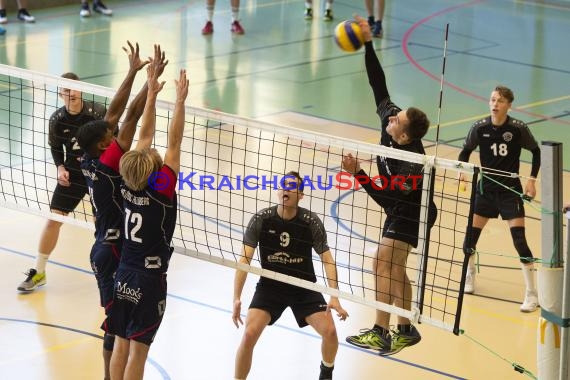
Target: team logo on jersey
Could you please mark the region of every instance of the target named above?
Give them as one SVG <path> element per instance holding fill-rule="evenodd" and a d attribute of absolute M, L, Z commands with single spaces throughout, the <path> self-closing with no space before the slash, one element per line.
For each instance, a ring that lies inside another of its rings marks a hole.
<path fill-rule="evenodd" d="M 288 264 L 296 264 L 301 263 L 305 260 L 301 257 L 292 257 L 288 253 L 282 252 L 277 252 L 277 253 L 269 255 L 268 255 L 267 259 L 269 263 Z"/>
<path fill-rule="evenodd" d="M 149 256 L 145 257 L 145 268 L 152 269 L 157 269 L 161 268 L 161 258 L 158 256 Z"/>
<path fill-rule="evenodd" d="M 282 232 L 280 235 L 280 244 L 282 247 L 286 247 L 289 246 L 290 242 L 290 235 L 286 232 Z"/>
<path fill-rule="evenodd" d="M 510 132 L 504 132 L 502 136 L 504 141 L 506 142 L 510 142 L 513 138 L 513 134 Z"/>

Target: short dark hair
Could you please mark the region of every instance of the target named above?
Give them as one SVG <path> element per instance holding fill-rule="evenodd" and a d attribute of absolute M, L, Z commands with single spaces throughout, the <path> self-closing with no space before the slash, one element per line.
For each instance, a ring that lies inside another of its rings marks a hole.
<path fill-rule="evenodd" d="M 93 157 L 97 157 L 101 154 L 97 148 L 97 144 L 103 140 L 107 134 L 109 129 L 109 123 L 105 121 L 101 120 L 96 120 L 87 123 L 83 125 L 77 130 L 76 135 L 77 142 L 82 150 L 86 152 L 88 156 Z"/>
<path fill-rule="evenodd" d="M 494 91 L 498 92 L 501 96 L 505 98 L 510 103 L 512 103 L 514 100 L 514 95 L 512 90 L 505 86 L 499 85 L 495 87 Z"/>
<path fill-rule="evenodd" d="M 419 109 L 414 107 L 411 107 L 406 110 L 406 115 L 409 121 L 409 124 L 405 132 L 411 140 L 418 140 L 423 138 L 427 132 L 430 124 L 429 120 L 424 112 Z"/>
<path fill-rule="evenodd" d="M 72 72 L 67 72 L 61 75 L 62 79 L 63 78 L 74 80 L 79 80 L 79 76 L 76 74 Z"/>
<path fill-rule="evenodd" d="M 302 178 L 298 172 L 294 171 L 290 171 L 286 173 L 284 177 L 293 177 L 297 179 L 299 184 L 298 188 L 299 192 L 303 193 L 304 187 L 303 179 Z"/>

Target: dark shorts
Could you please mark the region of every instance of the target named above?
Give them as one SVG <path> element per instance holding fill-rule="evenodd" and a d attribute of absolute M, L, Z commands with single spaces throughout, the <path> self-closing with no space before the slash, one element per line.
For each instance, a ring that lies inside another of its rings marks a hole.
<path fill-rule="evenodd" d="M 482 194 L 481 195 L 478 190 L 475 197 L 474 208 L 474 213 L 487 218 L 496 218 L 500 215 L 503 220 L 509 220 L 517 218 L 525 217 L 525 211 L 523 201 L 519 195 L 511 191 L 487 191 Z"/>
<path fill-rule="evenodd" d="M 103 328 L 107 333 L 119 336 L 125 339 L 133 340 L 148 345 L 152 343 L 162 321 L 166 305 L 166 297 L 167 291 L 166 274 L 149 274 L 119 268 L 116 272 L 115 279 L 114 296 L 110 314 Z"/>
<path fill-rule="evenodd" d="M 73 211 L 88 192 L 84 176 L 70 175 L 71 186 L 64 186 L 57 184 L 50 203 L 50 209 L 54 210 L 58 210 L 65 213 L 69 213 Z"/>
<path fill-rule="evenodd" d="M 387 212 L 387 216 L 383 226 L 382 237 L 388 238 L 404 242 L 409 244 L 416 248 L 418 244 L 419 228 L 420 227 L 419 218 L 421 209 L 416 205 L 408 205 L 403 203 L 399 203 Z M 428 220 L 429 228 L 433 227 L 434 224 L 437 217 L 437 209 L 434 204 L 432 204 L 429 211 Z"/>
<path fill-rule="evenodd" d="M 114 288 L 115 273 L 118 267 L 120 256 L 120 248 L 115 244 L 96 242 L 92 248 L 90 256 L 91 266 L 96 278 L 98 287 L 100 294 L 100 298 L 101 306 L 105 308 L 105 314 L 109 316 L 110 306 L 112 304 Z"/>
<path fill-rule="evenodd" d="M 304 327 L 308 325 L 305 318 L 317 312 L 326 311 L 327 307 L 327 303 L 321 293 L 306 289 L 289 285 L 285 287 L 279 286 L 267 285 L 258 283 L 249 308 L 254 308 L 267 311 L 272 316 L 269 325 L 274 324 L 280 317 L 284 310 L 289 306 L 292 310 L 299 327 Z"/>

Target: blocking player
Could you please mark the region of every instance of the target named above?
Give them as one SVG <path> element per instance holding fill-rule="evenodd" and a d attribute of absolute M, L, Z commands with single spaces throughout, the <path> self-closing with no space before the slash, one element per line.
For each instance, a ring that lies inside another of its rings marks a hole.
<path fill-rule="evenodd" d="M 124 182 L 121 191 L 123 198 L 124 220 L 124 233 L 123 248 L 119 266 L 116 273 L 112 308 L 108 321 L 108 332 L 115 335 L 115 344 L 111 360 L 111 379 L 142 379 L 146 360 L 150 346 L 162 321 L 166 305 L 166 274 L 172 252 L 170 245 L 176 222 L 177 208 L 175 189 L 180 163 L 180 150 L 183 134 L 185 115 L 185 102 L 188 92 L 188 83 L 185 70 L 181 70 L 176 85 L 176 102 L 168 134 L 167 149 L 163 160 L 155 149 L 151 149 L 155 126 L 155 107 L 157 94 L 165 84 L 157 82 L 158 74 L 153 64 L 147 66 L 148 82 L 148 93 L 138 142 L 136 148 L 124 154 L 120 161 L 119 170 Z"/>
<path fill-rule="evenodd" d="M 85 153 L 81 166 L 89 191 L 95 214 L 95 239 L 90 256 L 91 265 L 95 275 L 100 293 L 101 306 L 105 308 L 105 314 L 109 315 L 113 297 L 114 279 L 120 256 L 123 238 L 121 231 L 123 224 L 123 216 L 122 197 L 120 192 L 121 178 L 119 171 L 119 161 L 123 154 L 130 149 L 138 121 L 143 112 L 148 91 L 146 83 L 131 104 L 115 140 L 112 133 L 116 126 L 106 121 L 95 121 L 84 125 L 78 130 L 77 141 Z M 110 104 L 106 119 L 117 120 L 124 111 L 136 74 L 149 62 L 140 60 L 138 43 L 135 48 L 127 41 L 130 50 L 123 48 L 128 54 L 130 66 L 126 77 Z M 104 337 L 103 352 L 105 368 L 105 379 L 110 379 L 109 365 L 114 343 L 114 336 L 106 333 Z M 159 46 L 155 46 L 154 64 L 162 68 L 166 65 Z"/>

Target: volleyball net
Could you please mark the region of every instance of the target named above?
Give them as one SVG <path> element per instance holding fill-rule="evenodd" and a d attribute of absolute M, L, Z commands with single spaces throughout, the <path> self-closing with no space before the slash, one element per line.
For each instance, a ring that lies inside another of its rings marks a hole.
<path fill-rule="evenodd" d="M 384 147 L 188 106 L 186 110 L 186 120 L 177 189 L 179 210 L 173 241 L 175 252 L 336 296 L 458 333 L 462 302 L 465 257 L 462 247 L 465 230 L 468 223 L 472 188 L 465 190 L 457 183 L 459 172 L 474 173 L 475 167 L 471 164 L 405 152 Z M 111 89 L 7 66 L 0 64 L 0 206 L 18 210 L 93 229 L 91 210 L 87 196 L 74 212 L 65 217 L 49 213 L 49 203 L 57 181 L 48 141 L 49 118 L 63 103 L 58 97 L 59 88 L 82 90 L 83 98 L 108 105 L 114 93 Z M 375 257 L 382 235 L 386 213 L 363 189 L 359 181 L 341 169 L 342 156 L 350 153 L 359 158 L 362 168 L 374 179 L 374 186 L 381 188 L 385 183 L 377 179 L 376 157 L 397 159 L 420 165 L 423 169 L 424 181 L 414 182 L 422 193 L 419 221 L 419 243 L 407 261 L 406 272 L 413 288 L 412 311 L 376 301 Z M 338 290 L 327 287 L 326 276 L 320 256 L 313 254 L 317 283 L 262 269 L 257 253 L 250 265 L 239 263 L 244 232 L 252 216 L 258 211 L 277 204 L 277 190 L 283 186 L 285 173 L 297 170 L 303 179 L 304 196 L 299 205 L 317 214 L 323 220 L 331 250 L 337 264 Z M 154 145 L 163 155 L 167 141 L 167 128 L 175 104 L 159 101 L 157 105 L 157 124 Z M 432 229 L 428 228 L 429 204 L 432 198 L 439 214 Z"/>

